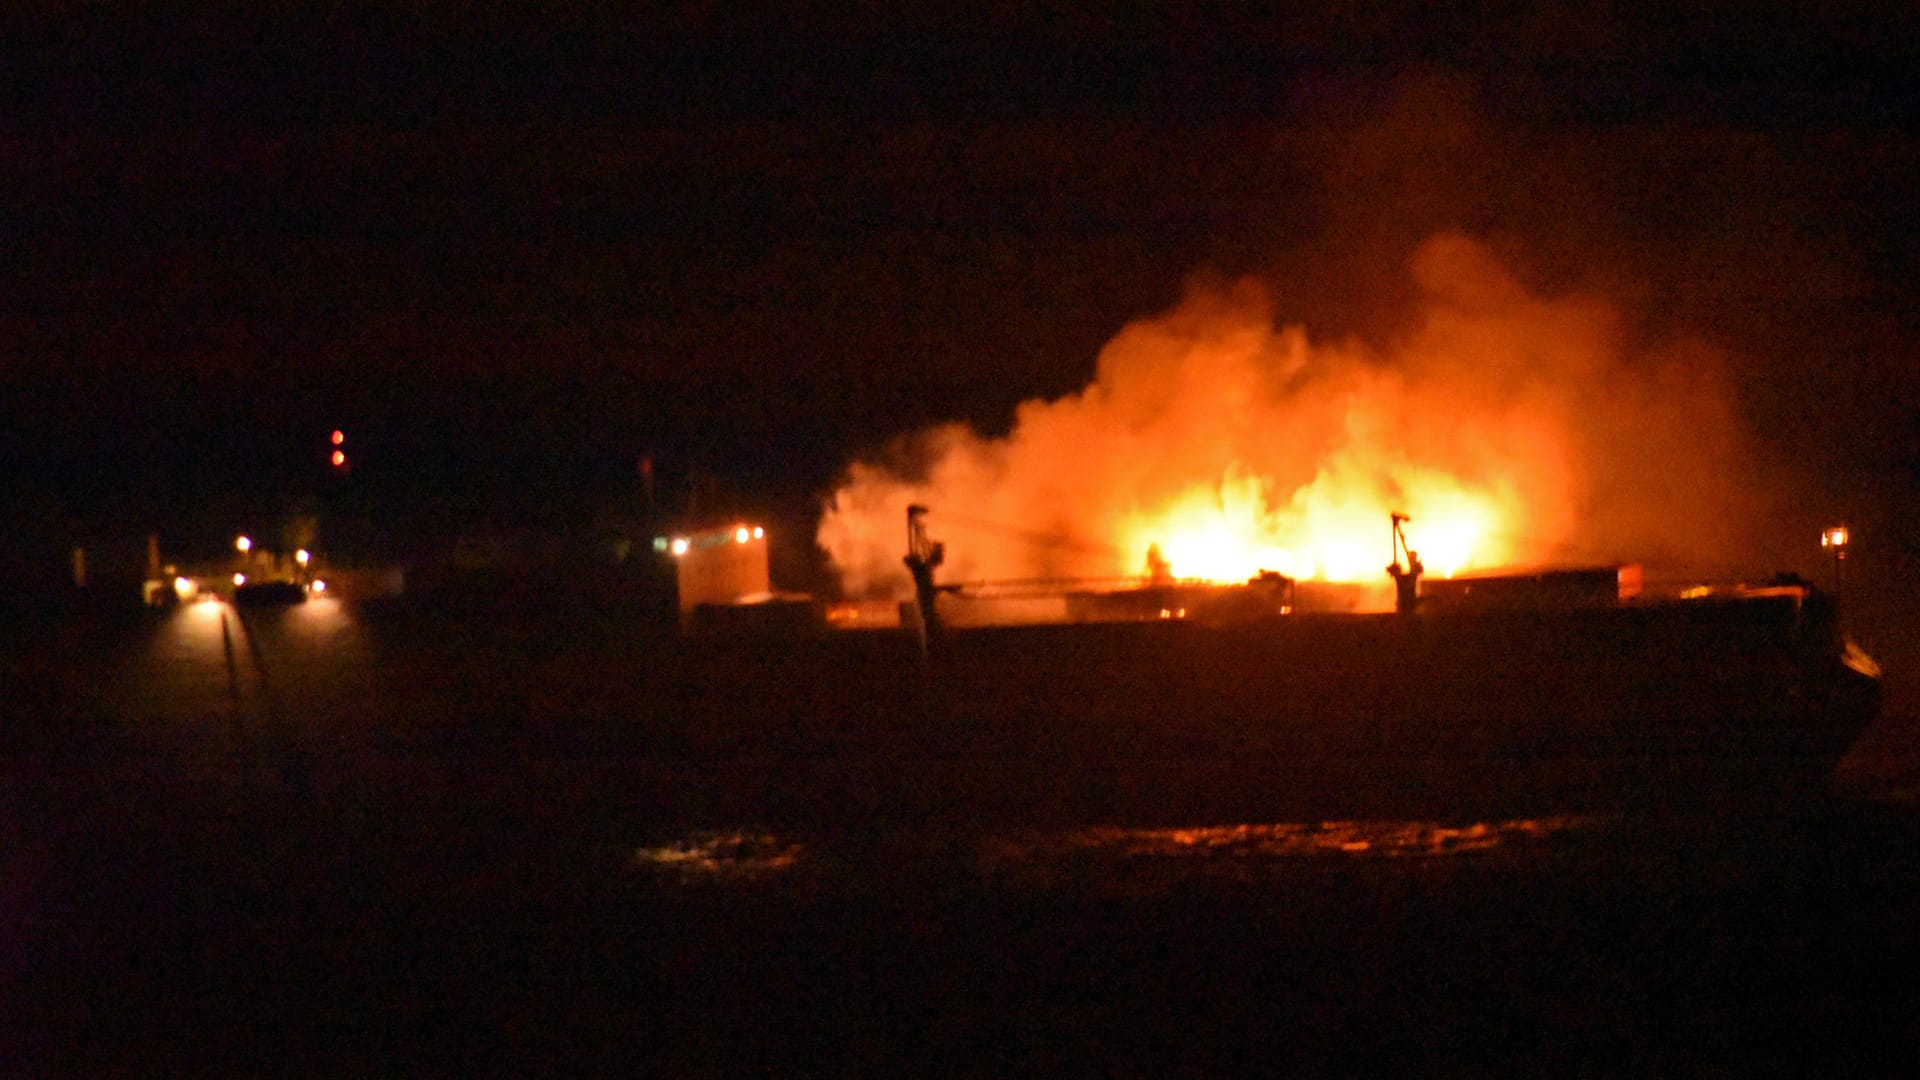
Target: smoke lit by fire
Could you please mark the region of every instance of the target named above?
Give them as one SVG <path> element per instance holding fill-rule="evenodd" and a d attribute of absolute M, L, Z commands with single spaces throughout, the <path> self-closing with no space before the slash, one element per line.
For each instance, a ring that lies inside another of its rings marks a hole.
<path fill-rule="evenodd" d="M 854 463 L 828 504 L 817 536 L 852 594 L 894 593 L 902 587 L 905 508 L 916 501 L 933 509 L 929 531 L 949 544 L 943 579 L 962 581 L 1143 575 L 1153 562 L 1177 576 L 1231 583 L 1270 569 L 1303 579 L 1381 582 L 1391 555 L 1389 513 L 1408 513 L 1407 537 L 1432 574 L 1674 553 L 1723 540 L 1737 496 L 1741 443 L 1715 355 L 1702 348 L 1657 351 L 1634 346 L 1615 308 L 1585 294 L 1536 296 L 1517 281 L 1483 243 L 1447 233 L 1423 243 L 1410 260 L 1421 306 L 1405 335 L 1389 347 L 1314 339 L 1308 327 L 1275 325 L 1268 285 L 1195 288 L 1174 310 L 1129 325 L 1102 349 L 1091 385 L 1061 400 L 1024 402 L 1008 435 L 990 439 L 957 422 L 922 432 L 895 445 L 887 460 Z"/>

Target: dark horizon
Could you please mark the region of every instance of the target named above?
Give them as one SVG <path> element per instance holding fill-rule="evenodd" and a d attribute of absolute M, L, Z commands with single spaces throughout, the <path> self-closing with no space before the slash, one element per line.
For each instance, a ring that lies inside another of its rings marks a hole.
<path fill-rule="evenodd" d="M 1168 309 L 1195 275 L 1273 282 L 1279 317 L 1324 338 L 1390 339 L 1403 328 L 1406 253 L 1432 232 L 1456 228 L 1489 240 L 1539 289 L 1591 289 L 1618 300 L 1645 340 L 1705 339 L 1732 358 L 1743 420 L 1796 483 L 1806 516 L 1869 522 L 1903 552 L 1920 551 L 1915 202 L 1913 16 L 1866 9 L 1845 17 L 1571 16 L 1481 26 L 1469 17 L 1050 17 L 1013 6 L 988 16 L 708 15 L 690 7 L 647 19 L 566 6 L 534 17 L 507 9 L 113 15 L 56 6 L 6 20 L 18 63 L 0 98 L 11 233 L 0 269 L 0 391 L 13 549 L 58 550 L 74 538 L 164 533 L 189 550 L 308 497 L 400 536 L 454 534 L 484 522 L 551 527 L 639 497 L 648 458 L 663 512 L 682 508 L 692 476 L 798 525 L 849 462 L 925 425 L 954 419 L 1003 432 L 1019 402 L 1079 391 L 1102 345 L 1132 319 Z M 328 469 L 326 432 L 347 431 L 353 472 Z"/>

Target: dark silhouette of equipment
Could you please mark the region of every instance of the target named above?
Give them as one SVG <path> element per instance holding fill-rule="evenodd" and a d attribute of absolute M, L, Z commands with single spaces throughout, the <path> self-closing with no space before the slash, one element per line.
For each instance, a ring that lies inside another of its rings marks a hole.
<path fill-rule="evenodd" d="M 1411 520 L 1406 514 L 1391 513 L 1393 554 L 1393 561 L 1385 570 L 1394 579 L 1396 594 L 1396 611 L 1404 615 L 1414 614 L 1419 602 L 1419 578 L 1424 572 L 1424 566 L 1417 553 L 1409 546 L 1402 526 Z M 1404 566 L 1402 560 L 1403 552 L 1405 557 Z"/>
<path fill-rule="evenodd" d="M 924 521 L 928 508 L 914 503 L 907 508 L 907 528 L 908 552 L 904 559 L 915 586 L 916 600 L 920 616 L 921 640 L 923 653 L 938 636 L 939 627 L 935 604 L 938 591 L 933 579 L 933 572 L 944 560 L 944 543 L 931 541 L 927 536 Z"/>
<path fill-rule="evenodd" d="M 1166 559 L 1158 544 L 1150 544 L 1146 554 L 1146 561 L 1150 583 L 1162 585 L 1172 582 L 1174 577 L 1170 561 Z"/>

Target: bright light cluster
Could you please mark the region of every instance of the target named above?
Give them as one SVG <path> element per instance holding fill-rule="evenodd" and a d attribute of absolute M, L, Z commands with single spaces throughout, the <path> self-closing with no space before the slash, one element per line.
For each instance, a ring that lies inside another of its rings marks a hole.
<path fill-rule="evenodd" d="M 764 539 L 766 534 L 763 527 L 739 524 L 729 528 L 718 529 L 692 535 L 675 537 L 668 543 L 665 538 L 655 538 L 655 550 L 666 550 L 676 557 L 683 556 L 693 549 L 719 546 L 728 543 L 744 545 L 751 541 Z"/>

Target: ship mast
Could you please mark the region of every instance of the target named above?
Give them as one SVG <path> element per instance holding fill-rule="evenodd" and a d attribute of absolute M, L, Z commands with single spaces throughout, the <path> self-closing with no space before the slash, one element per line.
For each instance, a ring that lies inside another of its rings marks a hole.
<path fill-rule="evenodd" d="M 1409 545 L 1404 534 L 1403 525 L 1411 520 L 1407 515 L 1395 512 L 1390 514 L 1392 533 L 1392 562 L 1385 570 L 1394 579 L 1396 594 L 1396 611 L 1404 615 L 1413 615 L 1419 602 L 1418 587 L 1419 579 L 1425 568 L 1418 555 Z M 1402 560 L 1403 552 L 1405 557 L 1404 566 Z"/>
<path fill-rule="evenodd" d="M 903 560 L 913 580 L 920 617 L 920 637 L 923 655 L 927 652 L 931 641 L 937 639 L 939 631 L 935 602 L 938 590 L 933 579 L 933 572 L 944 560 L 944 544 L 928 539 L 923 518 L 929 511 L 925 506 L 914 504 L 907 508 L 907 529 L 908 553 Z"/>

